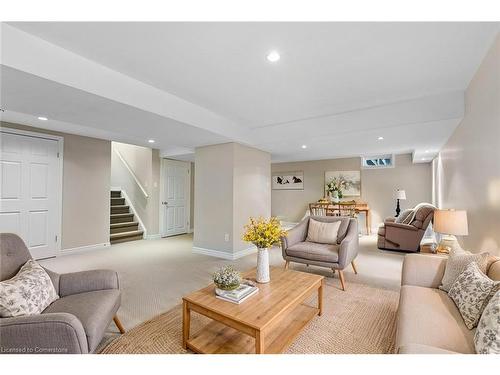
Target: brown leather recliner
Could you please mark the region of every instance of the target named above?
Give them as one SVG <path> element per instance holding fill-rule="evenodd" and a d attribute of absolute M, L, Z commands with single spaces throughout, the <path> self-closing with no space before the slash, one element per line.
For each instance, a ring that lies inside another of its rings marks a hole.
<path fill-rule="evenodd" d="M 377 244 L 379 249 L 412 252 L 418 252 L 422 238 L 429 224 L 433 218 L 435 207 L 430 205 L 421 205 L 414 214 L 413 211 L 404 213 L 398 218 L 387 218 L 378 230 L 378 240 Z M 411 219 L 411 223 L 405 223 L 406 219 Z"/>

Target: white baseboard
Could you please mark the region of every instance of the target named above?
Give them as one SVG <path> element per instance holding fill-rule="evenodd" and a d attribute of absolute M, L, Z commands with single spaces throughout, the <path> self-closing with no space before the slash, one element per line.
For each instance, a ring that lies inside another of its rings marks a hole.
<path fill-rule="evenodd" d="M 254 246 L 232 253 L 230 253 L 218 250 L 204 248 L 198 247 L 193 247 L 192 250 L 193 253 L 198 254 L 207 255 L 219 258 L 230 260 L 235 260 L 240 258 L 257 252 L 257 248 Z"/>
<path fill-rule="evenodd" d="M 159 239 L 162 238 L 161 234 L 155 234 L 151 235 L 146 235 L 145 234 L 144 239 L 149 240 Z"/>
<path fill-rule="evenodd" d="M 105 247 L 109 247 L 110 246 L 110 242 L 105 242 L 107 243 L 103 243 L 88 245 L 77 247 L 64 249 L 60 250 L 58 255 L 66 255 L 85 252 L 90 251 L 101 249 Z"/>

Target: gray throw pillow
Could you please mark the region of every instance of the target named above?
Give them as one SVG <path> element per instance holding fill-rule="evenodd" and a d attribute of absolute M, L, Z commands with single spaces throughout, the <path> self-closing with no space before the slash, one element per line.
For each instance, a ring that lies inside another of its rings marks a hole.
<path fill-rule="evenodd" d="M 486 271 L 489 259 L 489 253 L 472 254 L 467 252 L 468 253 L 460 253 L 451 253 L 446 263 L 445 273 L 444 274 L 441 285 L 439 288 L 447 292 L 449 291 L 451 287 L 458 277 L 464 270 L 469 263 L 475 262 L 478 266 L 482 273 L 486 273 Z"/>
<path fill-rule="evenodd" d="M 0 282 L 0 317 L 11 317 L 36 314 L 40 313 L 54 301 L 59 298 L 48 274 L 35 260 L 28 260 L 13 278 Z"/>
<path fill-rule="evenodd" d="M 478 324 L 476 332 L 474 336 L 474 341 L 476 352 L 480 354 L 500 354 L 500 291 L 497 292 L 490 300 L 483 312 Z"/>
<path fill-rule="evenodd" d="M 484 310 L 491 298 L 500 288 L 500 281 L 494 281 L 489 278 L 481 271 L 476 263 L 472 262 L 466 266 L 465 270 L 460 274 L 448 293 L 449 297 L 453 300 L 458 308 L 466 326 L 470 329 L 476 327 Z"/>

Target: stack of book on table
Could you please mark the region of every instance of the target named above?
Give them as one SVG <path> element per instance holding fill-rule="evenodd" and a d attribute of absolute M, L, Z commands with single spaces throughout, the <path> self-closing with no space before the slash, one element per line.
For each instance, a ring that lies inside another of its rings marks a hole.
<path fill-rule="evenodd" d="M 233 290 L 228 291 L 217 288 L 215 290 L 216 298 L 230 302 L 234 303 L 239 304 L 258 292 L 258 287 L 242 283 L 239 287 Z"/>

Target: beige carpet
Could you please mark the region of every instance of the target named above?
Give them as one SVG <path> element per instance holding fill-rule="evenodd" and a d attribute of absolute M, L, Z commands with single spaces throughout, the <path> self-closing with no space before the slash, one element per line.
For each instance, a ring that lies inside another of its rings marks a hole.
<path fill-rule="evenodd" d="M 62 256 L 42 261 L 42 265 L 57 272 L 62 273 L 96 269 L 111 269 L 118 272 L 122 294 L 122 304 L 118 312 L 120 319 L 127 330 L 171 309 L 180 303 L 183 296 L 208 284 L 211 280 L 211 274 L 222 265 L 232 264 L 237 270 L 246 271 L 256 266 L 256 254 L 252 254 L 234 261 L 224 260 L 209 256 L 192 253 L 192 235 L 183 235 L 163 239 L 135 241 L 113 245 L 102 249 Z M 347 284 L 360 283 L 376 287 L 399 290 L 401 270 L 404 254 L 377 250 L 376 245 L 377 236 L 362 236 L 360 240 L 360 250 L 356 262 L 359 274 L 355 275 L 349 266 L 344 272 Z M 340 285 L 337 273 L 334 278 L 330 269 L 292 263 L 291 268 L 295 270 L 309 272 L 325 276 L 336 286 Z M 272 266 L 284 267 L 284 262 L 280 249 L 271 249 L 270 254 L 270 262 Z M 112 322 L 108 328 L 109 336 L 119 332 Z M 106 337 L 105 344 L 113 337 Z"/>
<path fill-rule="evenodd" d="M 392 353 L 394 348 L 395 324 L 399 292 L 350 282 L 345 293 L 338 288 L 338 282 L 334 279 L 326 279 L 326 287 L 324 293 L 324 314 L 320 317 L 315 317 L 285 353 L 327 354 L 325 353 L 354 354 Z M 181 346 L 181 329 L 182 323 L 181 306 L 179 305 L 167 312 L 141 324 L 108 344 L 101 352 L 105 354 L 173 354 L 186 353 Z M 192 312 L 191 332 L 194 333 L 207 323 L 208 319 Z M 315 299 L 311 299 L 310 303 L 315 303 Z"/>

